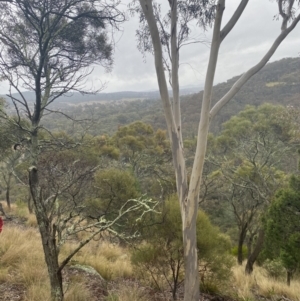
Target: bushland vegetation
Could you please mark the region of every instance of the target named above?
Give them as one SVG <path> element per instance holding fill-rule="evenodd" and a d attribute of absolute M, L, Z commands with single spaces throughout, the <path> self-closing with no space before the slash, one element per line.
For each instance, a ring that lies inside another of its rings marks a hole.
<path fill-rule="evenodd" d="M 40 159 L 44 182 L 40 182 L 45 196 L 68 183 L 56 204 L 55 219 L 57 226 L 57 239 L 60 244 L 59 259 L 61 263 L 72 254 L 64 269 L 63 282 L 65 300 L 93 300 L 93 290 L 86 282 L 89 276 L 80 271 L 75 278 L 71 269 L 82 265 L 94 268 L 104 282 L 98 281 L 97 285 L 103 290 L 103 300 L 151 300 L 152 295 L 159 300 L 181 300 L 184 276 L 181 221 L 171 164 L 170 154 L 165 131 L 140 122 L 118 128 L 115 134 L 97 136 L 85 135 L 82 141 L 61 132 L 52 134 L 63 143 L 73 147 L 60 149 L 55 143 Z M 250 106 L 224 124 L 220 134 L 210 136 L 202 186 L 206 193 L 199 198 L 197 247 L 199 251 L 199 272 L 201 292 L 224 295 L 228 298 L 255 300 L 261 296 L 271 299 L 282 296 L 297 301 L 298 267 L 298 182 L 296 175 L 298 158 L 298 119 L 293 110 L 280 106 L 264 105 L 257 108 Z M 6 217 L 4 230 L 1 234 L 1 285 L 12 292 L 17 289 L 24 291 L 24 300 L 38 300 L 41 295 L 47 295 L 50 289 L 37 230 L 37 221 L 35 215 L 29 212 L 28 197 L 26 150 L 15 150 L 13 154 L 21 152 L 14 167 L 2 164 L 3 171 L 12 173 L 10 191 L 11 203 L 5 201 L 6 190 L 2 191 L 3 207 Z M 120 211 L 127 200 L 151 199 L 155 207 L 146 214 L 144 210 L 132 211 L 120 216 Z M 256 249 L 257 255 L 251 265 L 252 269 L 249 276 L 244 273 L 252 254 Z M 192 153 L 195 143 L 191 139 L 185 141 L 187 154 Z M 105 227 L 100 233 L 96 225 L 104 225 L 116 219 L 115 227 Z M 28 269 L 33 260 L 40 260 L 39 269 Z M 80 243 L 90 239 L 89 243 L 73 254 Z M 50 137 L 46 135 L 42 138 L 50 144 Z M 281 231 L 280 219 L 286 232 Z M 98 232 L 91 240 L 91 234 Z M 291 223 L 287 228 L 286 219 Z M 275 215 L 280 211 L 280 218 Z M 273 228 L 272 223 L 280 228 Z M 127 282 L 131 282 L 129 290 Z"/>
<path fill-rule="evenodd" d="M 153 130 L 150 125 L 139 122 L 118 128 L 116 135 L 90 136 L 91 120 L 80 120 L 81 131 L 76 130 L 70 135 L 60 130 L 56 133 L 42 125 L 45 115 L 60 114 L 75 122 L 73 118 L 52 107 L 57 98 L 71 92 L 89 93 L 85 81 L 96 63 L 107 70 L 111 69 L 114 40 L 108 33 L 120 29 L 120 24 L 126 20 L 125 12 L 119 9 L 121 2 L 113 0 L 104 2 L 95 0 L 42 1 L 1 1 L 0 60 L 1 79 L 6 80 L 10 89 L 8 95 L 15 111 L 12 116 L 1 106 L 1 119 L 4 141 L 1 162 L 3 186 L 8 210 L 12 204 L 11 189 L 13 185 L 22 185 L 27 192 L 27 208 L 35 215 L 41 240 L 50 287 L 50 300 L 63 301 L 67 295 L 66 274 L 72 261 L 93 240 L 115 239 L 117 243 L 129 243 L 136 250 L 133 260 L 138 269 L 150 259 L 153 252 L 162 264 L 148 270 L 159 291 L 164 292 L 155 274 L 162 275 L 171 290 L 173 299 L 178 298 L 178 290 L 183 281 L 183 297 L 185 301 L 199 301 L 200 279 L 204 290 L 222 289 L 221 283 L 208 283 L 231 277 L 230 239 L 217 228 L 212 225 L 204 213 L 199 212 L 199 205 L 203 206 L 212 200 L 225 205 L 236 223 L 228 228 L 238 231 L 237 253 L 239 265 L 243 264 L 243 245 L 247 242 L 247 260 L 245 272 L 252 275 L 255 263 L 267 259 L 280 261 L 287 272 L 287 285 L 291 285 L 291 279 L 297 271 L 298 258 L 295 254 L 299 241 L 296 219 L 292 219 L 285 236 L 285 246 L 278 244 L 279 253 L 268 251 L 268 242 L 279 235 L 274 226 L 278 211 L 287 208 L 298 216 L 296 177 L 293 177 L 293 157 L 297 152 L 299 126 L 296 111 L 283 107 L 248 108 L 224 124 L 224 131 L 213 136 L 208 133 L 211 121 L 251 78 L 265 66 L 280 45 L 300 22 L 299 1 L 289 0 L 276 0 L 281 27 L 277 36 L 264 55 L 255 65 L 234 81 L 233 85 L 213 103 L 212 97 L 213 85 L 221 45 L 236 25 L 248 4 L 249 0 L 242 0 L 226 24 L 222 24 L 226 0 L 186 1 L 170 0 L 165 17 L 158 2 L 147 0 L 134 1 L 127 7 L 131 14 L 138 14 L 140 23 L 137 31 L 138 47 L 140 51 L 154 54 L 156 75 L 166 123 L 166 134 L 160 129 Z M 190 43 L 190 27 L 192 23 L 200 27 L 212 26 L 213 30 L 197 135 L 193 135 L 187 144 L 183 135 L 179 79 L 179 50 Z M 165 240 L 160 249 L 168 252 L 162 256 L 154 247 L 156 235 L 143 236 L 145 229 L 158 224 L 176 229 L 172 224 L 178 208 L 181 216 L 176 225 L 181 226 L 181 234 L 175 231 L 173 237 L 159 236 Z M 292 205 L 279 196 L 278 187 L 296 196 Z M 138 253 L 138 249 L 150 243 L 150 255 L 144 259 L 142 255 L 148 251 Z M 177 208 L 168 203 L 175 191 L 179 205 Z M 34 92 L 33 102 L 22 92 L 24 88 Z M 167 69 L 173 94 L 170 99 L 166 75 Z M 281 86 L 282 82 L 268 81 L 267 87 Z M 7 220 L 11 219 L 1 205 L 1 211 Z M 102 276 L 92 269 L 90 273 L 102 280 Z M 172 269 L 164 268 L 164 256 Z M 126 123 L 124 116 L 118 116 L 118 122 Z M 156 215 L 164 217 L 160 223 Z M 65 248 L 70 241 L 73 248 Z M 17 98 L 13 93 L 13 89 L 19 93 Z M 199 236 L 203 227 L 207 230 Z M 184 269 L 181 273 L 182 258 Z"/>

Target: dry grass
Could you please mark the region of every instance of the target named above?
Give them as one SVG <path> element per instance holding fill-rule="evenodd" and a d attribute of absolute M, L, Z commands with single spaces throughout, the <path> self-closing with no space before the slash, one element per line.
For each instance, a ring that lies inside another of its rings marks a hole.
<path fill-rule="evenodd" d="M 233 268 L 234 281 L 234 285 L 233 289 L 237 297 L 241 300 L 257 300 L 256 295 L 260 295 L 270 299 L 276 296 L 283 296 L 291 300 L 296 301 L 300 301 L 300 285 L 299 280 L 292 281 L 291 286 L 287 286 L 284 282 L 277 280 L 268 277 L 266 272 L 263 268 L 259 267 L 255 267 L 252 275 L 246 275 L 244 271 L 244 266 L 237 266 Z"/>
<path fill-rule="evenodd" d="M 13 205 L 10 211 L 5 208 L 9 215 L 19 215 L 26 219 L 26 224 L 28 228 L 5 225 L 3 231 L 0 235 L 0 283 L 20 284 L 26 289 L 24 301 L 38 301 L 43 300 L 48 301 L 49 291 L 49 283 L 39 234 L 36 228 L 36 221 L 35 216 L 28 213 L 26 206 L 19 206 Z M 234 296 L 240 300 L 255 301 L 258 295 L 264 296 L 270 300 L 275 300 L 275 296 L 284 296 L 289 299 L 295 301 L 300 301 L 300 280 L 293 280 L 289 288 L 283 281 L 273 279 L 269 277 L 264 269 L 256 266 L 252 276 L 245 275 L 244 270 L 244 266 L 236 266 L 233 270 L 233 275 L 234 279 L 232 285 Z M 101 241 L 93 241 L 82 249 L 74 258 L 75 263 L 88 265 L 93 267 L 99 272 L 101 276 L 107 280 L 111 280 L 133 278 L 134 274 L 130 260 L 130 255 L 127 249 Z M 120 285 L 111 292 L 107 299 L 109 301 L 149 301 L 145 293 L 139 287 L 132 285 L 126 285 L 122 280 Z M 65 296 L 65 301 L 83 301 L 92 299 L 90 295 L 83 283 L 83 279 L 72 279 Z M 75 243 L 67 243 L 60 254 L 64 257 L 75 247 Z"/>
<path fill-rule="evenodd" d="M 8 278 L 9 274 L 9 269 L 8 267 L 4 267 L 2 268 L 0 264 L 0 284 L 6 282 Z"/>
<path fill-rule="evenodd" d="M 5 212 L 7 212 L 12 215 L 15 215 L 19 217 L 27 219 L 29 215 L 29 213 L 27 205 L 25 202 L 16 202 L 18 203 L 11 204 L 11 208 L 10 209 L 5 205 L 3 205 Z"/>
<path fill-rule="evenodd" d="M 29 212 L 26 216 L 27 219 L 26 224 L 27 226 L 32 227 L 37 227 L 37 222 L 35 214 L 30 214 Z"/>
<path fill-rule="evenodd" d="M 107 242 L 100 242 L 93 241 L 83 248 L 73 259 L 76 263 L 92 266 L 104 279 L 109 281 L 114 280 L 120 278 L 128 278 L 132 277 L 133 273 L 131 264 L 130 257 L 127 253 L 127 250 L 116 245 L 113 245 Z M 74 249 L 74 245 L 68 244 L 62 249 L 62 254 L 68 254 L 73 247 Z"/>
<path fill-rule="evenodd" d="M 91 300 L 92 298 L 92 297 L 89 291 L 88 292 L 85 286 L 79 283 L 72 283 L 68 289 L 65 295 L 64 301 L 84 301 Z"/>
<path fill-rule="evenodd" d="M 17 227 L 6 226 L 0 236 L 0 283 L 8 283 L 19 284 L 25 287 L 25 301 L 48 301 L 47 297 L 50 293 L 49 282 L 40 239 L 38 231 L 32 228 L 25 229 Z M 65 300 L 70 301 L 85 301 L 90 299 L 89 293 L 83 288 L 82 284 L 72 283 L 68 291 L 67 291 Z"/>
<path fill-rule="evenodd" d="M 6 224 L 0 236 L 0 283 L 10 283 L 22 285 L 25 289 L 25 301 L 34 301 L 46 300 L 50 293 L 48 277 L 39 232 L 34 228 L 28 228 L 12 226 Z M 112 245 L 108 243 L 101 243 L 92 241 L 90 246 L 87 246 L 75 257 L 76 263 L 89 265 L 95 268 L 103 278 L 111 280 L 112 279 L 132 277 L 132 270 L 129 257 L 121 247 Z M 83 279 L 72 279 L 65 296 L 65 301 L 85 301 L 91 299 L 90 294 L 83 284 Z M 62 256 L 67 255 L 69 251 L 74 248 L 74 244 L 67 244 L 62 251 Z"/>
<path fill-rule="evenodd" d="M 34 229 L 23 229 L 19 227 L 14 227 L 6 226 L 1 234 L 0 255 L 0 275 L 2 283 L 8 282 L 6 283 L 20 284 L 26 288 L 25 300 L 31 301 L 46 300 L 45 296 L 49 295 L 49 287 L 45 287 L 45 283 L 48 283 L 47 270 L 44 261 L 41 243 L 38 232 Z"/>
<path fill-rule="evenodd" d="M 153 299 L 150 299 L 147 295 L 141 288 L 136 285 L 131 285 L 129 286 L 125 284 L 122 284 L 118 286 L 118 288 L 113 291 L 110 292 L 107 298 L 107 301 L 150 301 Z"/>
<path fill-rule="evenodd" d="M 1 266 L 8 267 L 20 266 L 21 264 L 26 263 L 32 259 L 30 258 L 35 258 L 35 265 L 39 264 L 43 265 L 43 261 L 41 257 L 42 253 L 42 248 L 38 232 L 34 229 L 27 229 L 25 230 L 19 227 L 15 227 L 5 226 L 1 235 L 0 253 L 1 259 Z"/>
<path fill-rule="evenodd" d="M 36 301 L 41 300 L 46 301 L 50 301 L 50 289 L 49 285 L 47 281 L 45 282 L 38 281 L 38 282 L 27 287 L 25 295 L 25 301 Z"/>

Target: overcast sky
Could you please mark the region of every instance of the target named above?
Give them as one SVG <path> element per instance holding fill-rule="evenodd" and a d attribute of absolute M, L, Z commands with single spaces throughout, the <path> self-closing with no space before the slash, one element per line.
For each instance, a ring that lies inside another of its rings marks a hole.
<path fill-rule="evenodd" d="M 281 24 L 279 21 L 273 20 L 278 11 L 277 4 L 274 0 L 250 0 L 248 5 L 242 16 L 236 26 L 224 41 L 221 47 L 217 70 L 216 74 L 215 83 L 222 82 L 244 72 L 261 58 L 279 33 Z M 110 74 L 102 75 L 102 81 L 108 82 L 105 92 L 125 90 L 132 90 L 136 91 L 157 89 L 158 88 L 154 70 L 153 57 L 149 55 L 144 63 L 142 54 L 137 50 L 135 34 L 138 24 L 137 19 L 132 19 L 124 25 L 124 29 L 122 37 L 118 41 L 115 52 L 115 61 L 113 70 Z M 206 71 L 209 52 L 209 47 L 199 44 L 194 44 L 182 49 L 180 56 L 180 86 L 196 85 L 203 86 L 204 79 Z M 300 23 L 297 28 L 292 32 L 279 48 L 271 60 L 272 61 L 287 57 L 293 57 L 300 56 Z M 227 0 L 226 8 L 224 13 L 223 24 L 230 18 L 235 9 L 241 0 Z M 211 34 L 211 29 L 205 35 L 206 39 L 210 42 Z M 94 84 L 97 80 L 97 72 L 93 74 Z M 197 34 L 201 36 L 202 30 L 197 27 Z"/>
<path fill-rule="evenodd" d="M 222 43 L 215 80 L 215 83 L 222 82 L 244 72 L 259 60 L 269 48 L 276 37 L 280 32 L 281 23 L 273 18 L 278 12 L 276 0 L 250 0 L 248 5 L 236 26 Z M 117 42 L 114 57 L 114 65 L 111 73 L 104 73 L 100 67 L 96 67 L 90 78 L 89 82 L 95 87 L 99 86 L 101 82 L 106 82 L 106 88 L 103 92 L 111 92 L 128 90 L 133 91 L 154 90 L 158 89 L 153 62 L 153 57 L 148 55 L 145 62 L 141 53 L 137 50 L 135 34 L 138 27 L 138 23 L 137 18 L 132 18 L 123 25 L 123 33 L 115 36 Z M 199 86 L 199 90 L 203 85 L 207 64 L 209 52 L 209 47 L 202 44 L 194 44 L 183 48 L 180 54 L 180 83 L 181 87 L 188 86 Z M 300 56 L 300 23 L 298 26 L 283 42 L 271 60 L 272 61 L 278 60 L 285 57 L 293 57 Z M 223 19 L 223 25 L 230 17 L 241 0 L 226 0 L 227 3 Z M 211 34 L 211 30 L 208 30 L 203 37 L 210 42 Z M 6 89 L 6 83 L 0 83 L 0 93 L 4 93 Z M 204 34 L 201 28 L 196 28 L 194 34 L 199 36 Z M 129 2 L 128 0 L 122 3 Z"/>

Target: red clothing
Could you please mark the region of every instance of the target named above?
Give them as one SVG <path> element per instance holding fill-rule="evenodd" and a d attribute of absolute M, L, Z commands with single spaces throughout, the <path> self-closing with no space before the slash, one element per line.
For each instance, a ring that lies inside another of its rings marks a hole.
<path fill-rule="evenodd" d="M 0 218 L 0 234 L 2 232 L 3 222 L 3 220 L 1 216 Z"/>

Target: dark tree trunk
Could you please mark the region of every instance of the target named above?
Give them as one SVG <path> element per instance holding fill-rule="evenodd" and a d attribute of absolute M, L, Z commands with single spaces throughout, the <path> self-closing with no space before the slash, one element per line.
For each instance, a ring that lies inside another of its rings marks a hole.
<path fill-rule="evenodd" d="M 6 200 L 7 206 L 10 210 L 11 207 L 10 196 L 10 188 L 9 184 L 6 188 Z"/>
<path fill-rule="evenodd" d="M 242 265 L 243 259 L 243 245 L 246 237 L 247 229 L 247 224 L 243 226 L 242 227 L 239 235 L 238 248 L 238 264 L 241 265 Z"/>
<path fill-rule="evenodd" d="M 63 291 L 62 274 L 61 270 L 59 269 L 58 258 L 57 254 L 56 253 L 56 248 L 55 244 L 51 243 L 52 244 L 48 244 L 46 249 L 44 245 L 45 259 L 47 264 L 49 277 L 50 278 L 51 292 L 51 300 L 54 301 L 63 301 L 64 297 Z"/>
<path fill-rule="evenodd" d="M 253 241 L 254 235 L 252 232 L 248 238 L 247 243 L 247 256 L 248 260 L 252 252 Z"/>
<path fill-rule="evenodd" d="M 293 272 L 292 272 L 288 270 L 287 271 L 287 285 L 290 286 L 291 280 L 292 278 Z"/>
<path fill-rule="evenodd" d="M 29 191 L 27 199 L 27 204 L 29 213 L 31 213 L 32 215 L 33 211 L 33 205 L 31 193 L 29 188 Z"/>
<path fill-rule="evenodd" d="M 260 229 L 258 233 L 258 236 L 256 244 L 253 250 L 253 251 L 248 257 L 247 263 L 245 269 L 245 273 L 250 275 L 253 271 L 253 266 L 259 255 L 263 247 L 264 238 L 264 234 L 265 234 L 263 229 Z"/>
<path fill-rule="evenodd" d="M 8 177 L 6 185 L 6 202 L 9 209 L 11 208 L 10 193 L 10 186 L 11 178 L 11 174 L 9 174 Z"/>
<path fill-rule="evenodd" d="M 51 293 L 51 301 L 63 301 L 63 294 L 62 275 L 61 270 L 59 267 L 58 259 L 58 255 L 55 236 L 56 232 L 48 216 L 46 207 L 42 200 L 39 186 L 38 173 L 37 167 L 33 166 L 29 168 L 29 183 L 30 189 L 35 211 L 36 216 L 42 241 L 45 259 L 48 270 L 48 274 L 50 279 Z"/>

